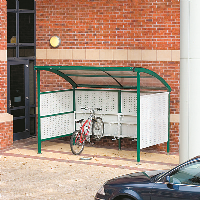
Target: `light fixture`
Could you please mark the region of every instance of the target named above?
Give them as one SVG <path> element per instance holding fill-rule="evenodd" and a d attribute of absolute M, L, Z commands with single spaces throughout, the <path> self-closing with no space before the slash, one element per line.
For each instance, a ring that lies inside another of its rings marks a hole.
<path fill-rule="evenodd" d="M 61 42 L 61 39 L 57 36 L 52 36 L 50 39 L 50 45 L 55 48 L 59 46 Z"/>

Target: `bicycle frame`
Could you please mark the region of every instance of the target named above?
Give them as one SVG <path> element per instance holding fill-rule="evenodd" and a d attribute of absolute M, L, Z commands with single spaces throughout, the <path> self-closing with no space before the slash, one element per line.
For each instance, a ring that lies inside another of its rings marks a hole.
<path fill-rule="evenodd" d="M 103 110 L 100 108 L 89 108 L 85 107 L 80 109 L 90 110 L 90 114 L 88 118 L 84 123 L 83 120 L 85 119 L 82 119 L 78 121 L 76 121 L 76 123 L 80 123 L 80 126 L 78 130 L 74 131 L 71 137 L 70 141 L 70 145 L 72 153 L 76 155 L 80 155 L 84 148 L 85 143 L 86 139 L 89 143 L 90 141 L 90 130 L 92 134 L 92 137 L 94 137 L 94 139 L 100 139 L 103 135 L 103 128 L 104 128 L 102 119 L 100 117 L 96 117 L 95 115 L 95 111 L 93 110 L 98 110 L 96 111 Z"/>
<path fill-rule="evenodd" d="M 91 125 L 95 114 L 93 109 L 92 111 L 91 109 L 91 113 L 92 112 L 88 118 L 80 128 L 81 132 L 80 141 L 80 143 L 82 143 L 87 139 L 87 135 L 88 136 L 91 129 Z M 86 127 L 85 127 L 88 122 L 87 130 L 86 131 Z M 85 135 L 85 137 L 82 136 Z"/>

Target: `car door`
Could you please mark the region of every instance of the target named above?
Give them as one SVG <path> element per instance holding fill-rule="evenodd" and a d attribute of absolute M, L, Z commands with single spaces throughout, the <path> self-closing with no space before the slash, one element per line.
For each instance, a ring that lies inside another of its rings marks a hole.
<path fill-rule="evenodd" d="M 200 187 L 198 186 L 186 185 L 174 184 L 156 183 L 153 188 L 151 192 L 151 200 L 170 200 L 185 199 L 190 200 L 188 199 L 196 200 L 200 200 Z"/>
<path fill-rule="evenodd" d="M 180 167 L 163 177 L 158 181 L 155 183 L 151 192 L 151 200 L 158 200 L 156 199 L 163 200 L 170 200 L 185 199 L 189 200 L 190 199 L 195 200 L 199 200 L 200 198 L 200 162 L 195 162 L 187 165 L 180 166 Z"/>

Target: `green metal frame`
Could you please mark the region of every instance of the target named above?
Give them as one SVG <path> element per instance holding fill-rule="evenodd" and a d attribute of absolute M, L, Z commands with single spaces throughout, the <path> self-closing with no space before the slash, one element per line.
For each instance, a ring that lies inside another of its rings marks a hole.
<path fill-rule="evenodd" d="M 62 115 L 67 114 L 74 113 L 74 111 L 70 111 L 72 112 L 67 112 L 55 114 L 50 115 L 40 116 L 40 120 L 42 118 L 49 117 Z"/>
<path fill-rule="evenodd" d="M 140 163 L 140 99 L 141 89 L 152 90 L 166 90 L 169 92 L 169 96 L 168 127 L 168 133 L 167 152 L 169 153 L 170 148 L 170 144 L 169 140 L 170 136 L 170 96 L 171 88 L 165 80 L 153 71 L 144 68 L 124 67 L 100 67 L 80 66 L 35 66 L 34 69 L 37 70 L 37 75 L 38 97 L 38 153 L 41 153 L 41 141 L 45 141 L 41 139 L 41 128 L 40 119 L 42 118 L 40 115 L 40 78 L 40 70 L 44 70 L 52 72 L 62 77 L 72 85 L 73 89 L 73 112 L 68 113 L 72 113 L 76 110 L 75 105 L 75 88 L 81 87 L 94 88 L 103 88 L 124 89 L 128 89 L 137 90 L 137 162 Z M 112 78 L 115 81 L 116 85 L 97 85 L 79 84 L 75 83 L 69 76 L 86 77 L 99 77 L 103 78 L 108 77 Z M 141 87 L 141 84 L 142 78 L 151 78 L 152 75 L 164 85 L 164 87 L 152 88 L 154 87 Z M 99 71 L 104 72 L 104 74 L 98 75 L 93 75 L 71 74 L 64 74 L 59 70 L 65 70 L 82 71 L 80 70 L 89 71 Z M 119 83 L 115 78 L 137 78 L 137 86 L 124 86 Z M 135 75 L 131 76 L 116 75 L 112 75 L 108 72 L 113 71 L 128 71 L 137 72 L 137 76 Z M 118 99 L 121 103 L 121 91 L 118 92 Z M 141 76 L 141 72 L 151 75 L 149 76 Z M 119 138 L 119 149 L 121 149 L 121 141 Z M 118 112 L 121 113 L 121 106 L 118 107 Z"/>
<path fill-rule="evenodd" d="M 137 161 L 139 164 L 140 160 L 140 72 L 137 72 Z"/>
<path fill-rule="evenodd" d="M 148 69 L 142 68 L 133 68 L 133 71 L 138 72 L 136 73 L 143 72 L 153 76 L 162 82 L 165 87 L 167 88 L 168 92 L 171 92 L 171 88 L 168 84 L 164 79 L 154 72 Z"/>
<path fill-rule="evenodd" d="M 52 91 L 41 92 L 40 94 L 44 94 L 55 93 L 59 92 L 72 91 L 74 89 L 68 89 L 64 90 L 60 90 Z"/>
<path fill-rule="evenodd" d="M 143 68 L 134 68 L 134 71 L 137 72 L 137 161 L 139 164 L 140 160 L 140 89 L 141 91 L 140 82 L 141 77 L 140 74 L 141 72 L 149 74 L 155 77 L 163 83 L 167 89 L 169 93 L 168 108 L 168 138 L 167 147 L 167 151 L 169 154 L 170 146 L 170 141 L 169 143 L 170 135 L 170 96 L 171 88 L 168 84 L 164 79 L 154 72 L 150 70 Z"/>
<path fill-rule="evenodd" d="M 40 115 L 40 70 L 37 70 L 37 82 L 38 96 L 38 154 L 41 154 L 41 126 L 40 122 L 41 124 Z"/>
<path fill-rule="evenodd" d="M 121 91 L 122 90 L 118 91 L 118 113 L 121 113 Z M 121 138 L 119 138 L 118 143 L 118 149 L 121 150 Z"/>
<path fill-rule="evenodd" d="M 48 117 L 56 116 L 61 115 L 67 114 L 74 113 L 75 109 L 75 89 L 71 90 L 73 89 L 62 90 L 54 91 L 40 92 L 40 70 L 38 70 L 37 73 L 38 94 L 45 94 L 61 92 L 69 91 L 73 91 L 73 111 L 61 113 L 49 115 L 41 116 L 40 111 L 40 95 L 38 95 L 38 154 L 41 154 L 41 142 L 43 141 L 59 138 L 68 136 L 72 135 L 72 133 L 59 136 L 43 139 L 41 139 L 41 121 L 40 119 Z"/>

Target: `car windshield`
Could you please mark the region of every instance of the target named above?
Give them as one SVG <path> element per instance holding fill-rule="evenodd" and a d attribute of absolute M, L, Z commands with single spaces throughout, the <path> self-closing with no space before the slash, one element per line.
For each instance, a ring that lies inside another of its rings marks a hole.
<path fill-rule="evenodd" d="M 183 164 L 182 164 L 175 168 L 165 173 L 159 174 L 155 175 L 157 176 L 152 177 L 152 181 L 159 181 L 164 177 L 168 175 L 170 176 L 170 183 L 177 184 L 188 184 L 192 185 L 192 184 L 196 185 L 200 185 L 200 160 L 192 160 L 194 161 L 187 162 Z"/>
<path fill-rule="evenodd" d="M 170 179 L 170 183 L 175 184 L 181 184 L 196 185 L 200 185 L 200 162 L 195 162 L 197 163 L 192 163 L 188 165 L 181 168 L 182 169 L 177 170 L 177 172 L 173 174 L 171 174 Z"/>

